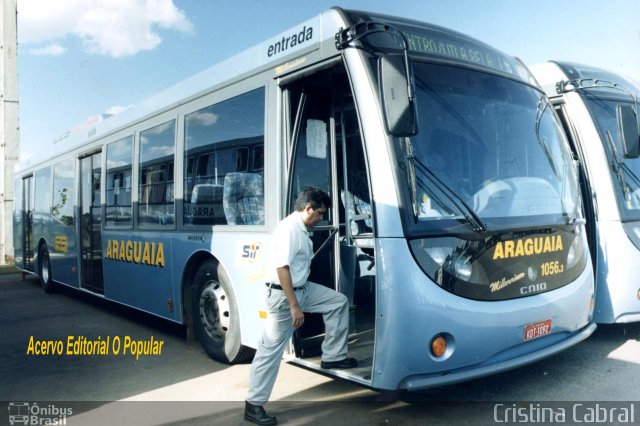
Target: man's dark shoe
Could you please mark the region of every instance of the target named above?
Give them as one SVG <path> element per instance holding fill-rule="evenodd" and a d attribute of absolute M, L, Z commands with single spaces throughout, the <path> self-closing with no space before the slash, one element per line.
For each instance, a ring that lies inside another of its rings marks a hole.
<path fill-rule="evenodd" d="M 256 405 L 252 404 L 245 400 L 245 410 L 244 419 L 255 423 L 259 425 L 268 426 L 277 424 L 277 420 L 276 417 L 267 415 L 263 407 L 264 406 Z"/>
<path fill-rule="evenodd" d="M 350 357 L 342 360 L 336 361 L 322 361 L 320 366 L 324 369 L 348 369 L 357 367 L 358 364 L 355 358 Z"/>

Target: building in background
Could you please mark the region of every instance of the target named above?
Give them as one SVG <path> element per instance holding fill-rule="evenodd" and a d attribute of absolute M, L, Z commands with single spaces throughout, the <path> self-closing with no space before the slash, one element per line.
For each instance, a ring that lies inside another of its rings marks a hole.
<path fill-rule="evenodd" d="M 14 189 L 13 184 L 13 177 L 14 167 L 19 158 L 19 120 L 17 62 L 17 23 L 16 0 L 4 0 L 0 9 L 1 16 L 0 39 L 1 54 L 0 59 L 0 102 L 0 204 L 0 265 L 12 264 L 14 255 L 13 244 L 12 219 Z"/>

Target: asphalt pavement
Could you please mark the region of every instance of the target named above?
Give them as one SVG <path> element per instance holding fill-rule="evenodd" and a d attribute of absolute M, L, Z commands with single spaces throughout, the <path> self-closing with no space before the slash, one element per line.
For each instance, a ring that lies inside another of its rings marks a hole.
<path fill-rule="evenodd" d="M 248 382 L 249 364 L 226 365 L 210 360 L 199 347 L 187 344 L 184 329 L 180 326 L 90 295 L 65 289 L 55 294 L 45 294 L 34 277 L 25 278 L 10 269 L 0 267 L 0 405 L 7 405 L 6 416 L 0 413 L 0 423 L 10 423 L 10 415 L 28 413 L 28 424 L 121 425 L 249 425 L 242 418 L 243 402 Z M 537 363 L 500 374 L 459 384 L 415 393 L 374 391 L 342 380 L 333 379 L 284 362 L 268 409 L 282 424 L 353 425 L 408 425 L 412 424 L 463 425 L 540 423 L 583 424 L 638 424 L 640 420 L 640 324 L 601 325 L 590 338 L 568 350 Z M 119 340 L 118 354 L 114 353 L 114 340 Z"/>

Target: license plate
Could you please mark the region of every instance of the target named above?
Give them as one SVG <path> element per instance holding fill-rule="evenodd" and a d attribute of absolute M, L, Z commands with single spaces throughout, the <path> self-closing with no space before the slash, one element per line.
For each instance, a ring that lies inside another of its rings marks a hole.
<path fill-rule="evenodd" d="M 526 325 L 524 329 L 524 341 L 528 341 L 548 334 L 551 332 L 551 326 L 552 322 L 550 318 L 546 320 Z"/>

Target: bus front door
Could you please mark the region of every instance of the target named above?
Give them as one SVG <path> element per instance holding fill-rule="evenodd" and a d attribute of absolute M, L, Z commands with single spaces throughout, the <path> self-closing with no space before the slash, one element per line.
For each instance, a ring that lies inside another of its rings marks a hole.
<path fill-rule="evenodd" d="M 334 175 L 332 158 L 335 151 L 330 132 L 331 91 L 319 90 L 308 86 L 302 91 L 291 91 L 292 101 L 300 102 L 299 114 L 295 118 L 298 131 L 294 138 L 292 161 L 290 166 L 289 195 L 285 215 L 293 211 L 296 198 L 306 187 L 313 186 L 332 194 L 333 190 L 332 176 Z M 335 246 L 333 230 L 336 226 L 332 206 L 328 206 L 325 216 L 309 233 L 316 254 L 313 260 L 309 280 L 316 283 L 336 290 Z M 301 358 L 309 358 L 317 355 L 324 335 L 324 325 L 320 314 L 305 313 L 305 326 L 295 332 L 294 343 L 296 355 Z"/>
<path fill-rule="evenodd" d="M 25 270 L 34 271 L 33 256 L 34 258 L 33 235 L 33 218 L 34 210 L 33 189 L 34 191 L 33 175 L 23 178 L 23 232 L 24 268 Z"/>
<path fill-rule="evenodd" d="M 80 225 L 80 271 L 82 288 L 100 294 L 104 294 L 102 263 L 102 238 L 101 231 L 102 227 L 101 200 L 101 151 L 80 159 Z"/>
<path fill-rule="evenodd" d="M 319 73 L 288 86 L 286 91 L 291 125 L 289 181 L 286 214 L 294 210 L 295 197 L 307 186 L 318 187 L 331 195 L 332 203 L 324 219 L 310 231 L 315 253 L 309 280 L 339 291 L 347 297 L 350 306 L 349 327 L 349 354 L 358 358 L 360 367 L 349 373 L 370 381 L 372 368 L 375 321 L 375 280 L 372 205 L 363 143 L 355 107 L 346 75 L 340 66 Z M 295 357 L 319 365 L 321 344 L 324 337 L 324 324 L 320 315 L 305 313 L 305 325 L 294 334 Z"/>

